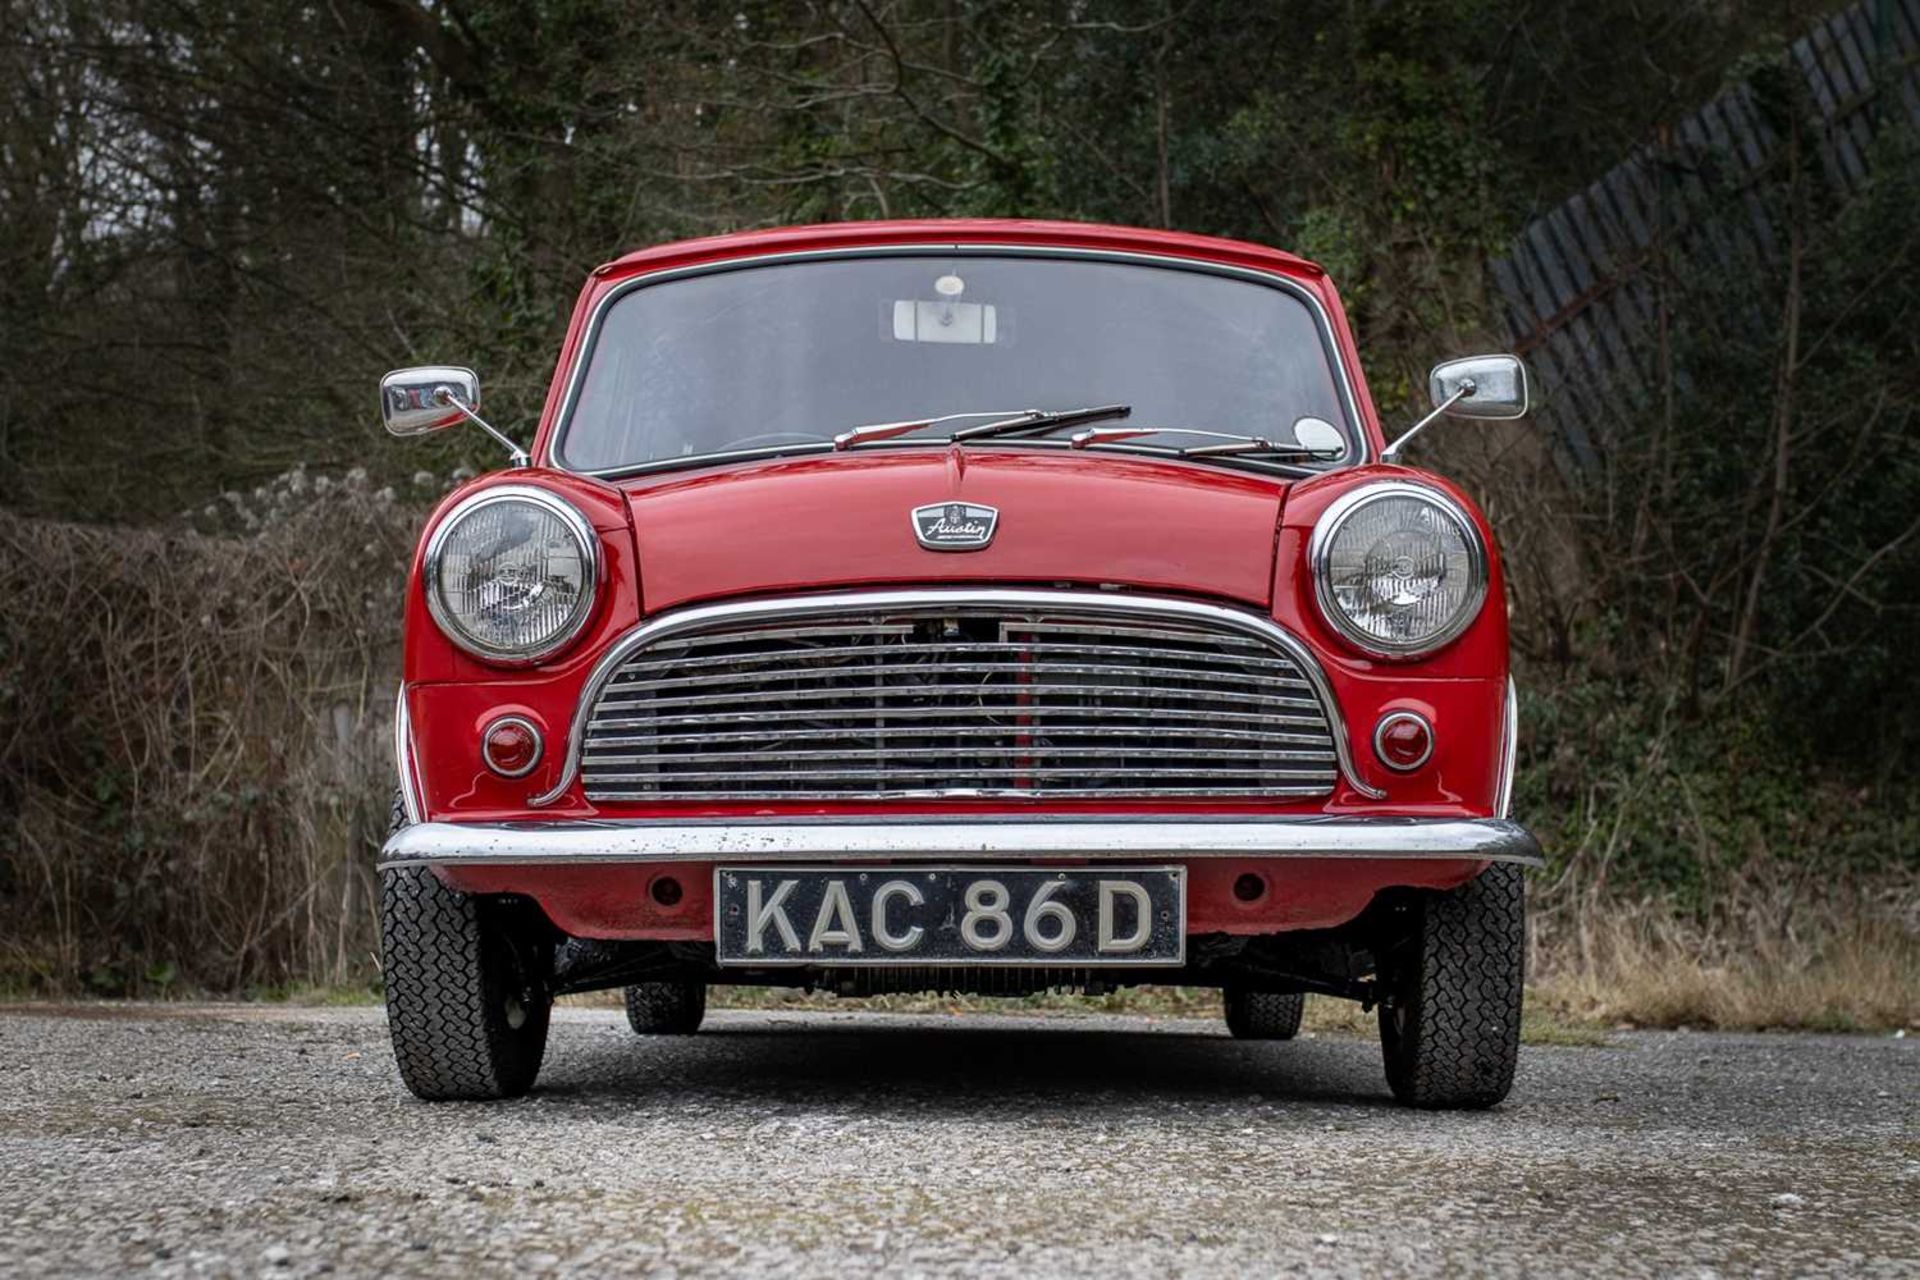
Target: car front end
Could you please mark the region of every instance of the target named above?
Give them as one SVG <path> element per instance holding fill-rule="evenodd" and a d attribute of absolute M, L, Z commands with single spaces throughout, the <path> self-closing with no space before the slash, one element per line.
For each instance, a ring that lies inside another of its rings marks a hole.
<path fill-rule="evenodd" d="M 1067 224 L 967 222 L 804 228 L 664 246 L 601 268 L 583 291 L 527 463 L 472 481 L 431 515 L 413 569 L 396 737 L 401 799 L 382 861 L 390 1013 L 404 1078 L 424 1097 L 497 1096 L 532 1084 L 554 994 L 625 987 L 636 1030 L 690 1030 L 713 983 L 804 985 L 854 995 L 923 989 L 1008 993 L 1166 983 L 1220 986 L 1236 1034 L 1289 1035 L 1307 991 L 1378 1004 L 1395 1093 L 1423 1105 L 1488 1105 L 1509 1086 L 1519 1010 L 1519 869 L 1540 860 L 1534 841 L 1507 813 L 1517 735 L 1499 564 L 1484 517 L 1453 484 L 1391 462 L 1335 291 L 1318 267 L 1272 250 L 1205 238 Z M 479 416 L 464 369 L 391 374 L 382 394 L 390 425 L 421 429 Z M 1517 392 L 1496 385 L 1507 366 L 1477 364 L 1434 392 L 1449 411 L 1503 417 Z M 1479 994 L 1426 990 L 1462 945 L 1498 970 Z M 1490 1024 L 1489 1043 L 1446 1058 L 1441 1018 Z M 443 1043 L 449 989 L 470 971 L 465 1047 Z"/>

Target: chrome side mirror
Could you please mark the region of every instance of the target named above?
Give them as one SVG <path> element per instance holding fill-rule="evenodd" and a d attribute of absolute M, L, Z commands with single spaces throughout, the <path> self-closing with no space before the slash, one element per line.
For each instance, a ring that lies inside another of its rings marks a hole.
<path fill-rule="evenodd" d="M 451 366 L 422 366 L 395 370 L 382 377 L 380 388 L 382 419 L 388 432 L 403 437 L 432 433 L 469 420 L 509 451 L 511 466 L 528 466 L 530 457 L 520 445 L 485 421 L 478 413 L 479 391 L 478 377 L 471 369 Z"/>
<path fill-rule="evenodd" d="M 1509 420 L 1523 416 L 1529 408 L 1529 387 L 1524 365 L 1515 355 L 1499 354 L 1461 358 L 1436 365 L 1430 372 L 1429 395 L 1435 408 L 1385 448 L 1381 461 L 1396 462 L 1409 441 L 1443 415 L 1482 420 Z"/>
<path fill-rule="evenodd" d="M 479 406 L 479 385 L 477 376 L 471 369 L 445 366 L 424 366 L 394 370 L 383 377 L 380 384 L 380 400 L 383 423 L 391 435 L 406 437 L 431 433 L 460 424 L 468 417 L 459 406 L 477 414 Z"/>
<path fill-rule="evenodd" d="M 1516 356 L 1504 354 L 1465 357 L 1434 366 L 1429 377 L 1429 396 L 1436 408 L 1456 417 L 1481 420 L 1509 420 L 1524 416 L 1529 409 L 1529 389 L 1524 365 Z"/>

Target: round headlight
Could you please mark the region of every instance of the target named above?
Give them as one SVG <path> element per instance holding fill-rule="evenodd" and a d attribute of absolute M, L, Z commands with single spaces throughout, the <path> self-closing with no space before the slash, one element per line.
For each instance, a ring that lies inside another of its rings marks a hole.
<path fill-rule="evenodd" d="M 597 568 L 598 542 L 586 520 L 572 506 L 549 492 L 528 486 L 498 486 L 472 496 L 451 510 L 430 538 L 425 557 L 425 586 L 430 613 L 450 640 L 473 655 L 496 663 L 527 664 L 551 656 L 576 636 L 591 612 Z"/>
<path fill-rule="evenodd" d="M 1459 635 L 1476 618 L 1486 594 L 1488 572 L 1484 546 L 1468 515 L 1443 495 L 1419 485 L 1393 482 L 1366 486 L 1341 497 L 1326 510 L 1313 532 L 1309 550 L 1319 605 L 1328 622 L 1361 649 L 1377 656 L 1406 657 L 1433 651 Z"/>

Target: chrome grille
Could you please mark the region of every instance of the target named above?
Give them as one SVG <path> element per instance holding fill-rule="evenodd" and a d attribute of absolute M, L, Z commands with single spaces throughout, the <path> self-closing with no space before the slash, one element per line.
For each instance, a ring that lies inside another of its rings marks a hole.
<path fill-rule="evenodd" d="M 629 654 L 602 687 L 581 740 L 580 776 L 592 801 L 835 799 L 946 796 L 1051 798 L 1321 796 L 1331 792 L 1339 764 L 1326 710 L 1293 656 L 1239 630 L 1182 621 L 1041 613 L 1011 617 L 1003 610 L 955 605 L 932 616 L 838 616 L 791 624 L 741 624 L 663 639 Z"/>

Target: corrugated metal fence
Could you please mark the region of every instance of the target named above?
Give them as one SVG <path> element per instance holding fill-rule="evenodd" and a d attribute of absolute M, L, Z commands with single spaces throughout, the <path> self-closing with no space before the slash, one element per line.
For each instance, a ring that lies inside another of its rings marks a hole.
<path fill-rule="evenodd" d="M 1490 270 L 1514 348 L 1527 359 L 1542 393 L 1538 415 L 1562 445 L 1563 460 L 1577 472 L 1590 468 L 1616 428 L 1630 422 L 1662 384 L 1662 264 L 1708 256 L 1726 270 L 1768 269 L 1775 257 L 1776 233 L 1762 192 L 1780 177 L 1780 146 L 1749 81 L 1722 94 L 1553 211 L 1531 223 Z M 1803 76 L 1819 125 L 1814 144 L 1829 181 L 1846 190 L 1858 186 L 1867 174 L 1873 137 L 1890 120 L 1920 122 L 1920 0 L 1862 0 L 1829 18 L 1792 46 L 1790 66 Z"/>

